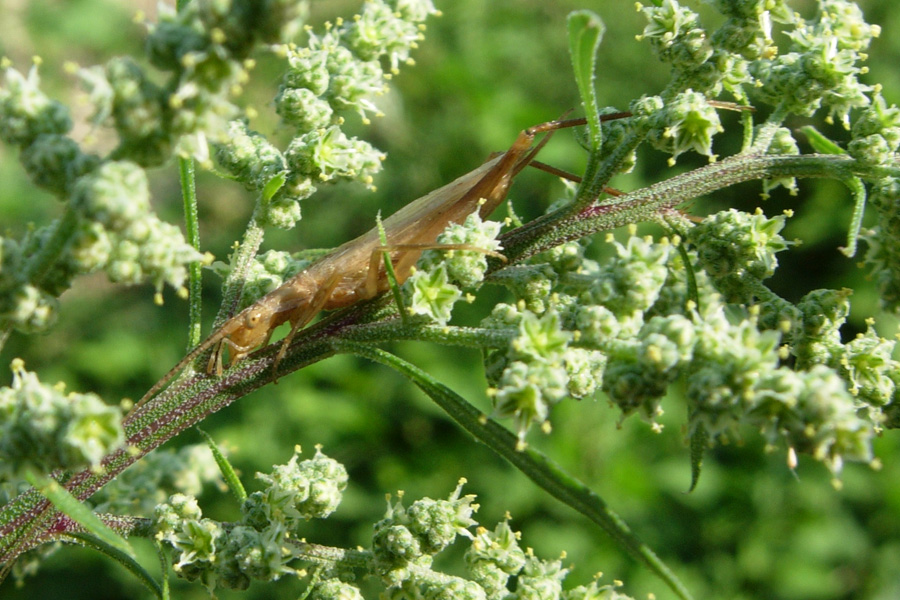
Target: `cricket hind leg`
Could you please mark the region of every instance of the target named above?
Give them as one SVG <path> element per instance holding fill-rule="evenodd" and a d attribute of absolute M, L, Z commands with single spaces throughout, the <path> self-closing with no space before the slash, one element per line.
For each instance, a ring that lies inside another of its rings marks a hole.
<path fill-rule="evenodd" d="M 584 118 L 565 119 L 566 112 L 558 119 L 532 126 L 521 132 L 519 136 L 512 146 L 513 149 L 523 149 L 530 146 L 535 136 L 543 132 L 548 134 L 522 158 L 516 164 L 512 172 L 513 177 L 530 164 L 535 163 L 543 166 L 537 167 L 543 169 L 544 163 L 538 163 L 533 159 L 549 141 L 555 132 L 561 129 L 585 125 L 588 121 Z M 627 111 L 623 111 L 599 116 L 601 122 L 631 117 L 632 113 Z M 549 166 L 549 172 L 571 180 L 574 176 Z"/>
<path fill-rule="evenodd" d="M 532 167 L 551 174 L 566 180 L 571 181 L 577 184 L 581 184 L 582 178 L 578 176 L 543 162 L 535 160 L 531 160 L 528 165 Z M 624 195 L 625 193 L 615 188 L 605 187 L 601 191 L 615 197 Z"/>

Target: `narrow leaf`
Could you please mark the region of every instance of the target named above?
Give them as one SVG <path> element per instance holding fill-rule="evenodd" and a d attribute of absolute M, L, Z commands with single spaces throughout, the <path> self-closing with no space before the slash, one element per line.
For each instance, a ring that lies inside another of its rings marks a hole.
<path fill-rule="evenodd" d="M 86 505 L 70 494 L 65 488 L 52 478 L 30 472 L 25 476 L 29 483 L 58 509 L 92 534 L 107 544 L 134 559 L 135 555 L 127 541 L 108 526 Z"/>
<path fill-rule="evenodd" d="M 805 134 L 809 143 L 817 153 L 824 154 L 846 154 L 846 151 L 812 126 L 807 125 L 801 128 L 801 132 Z"/>
<path fill-rule="evenodd" d="M 281 172 L 269 179 L 262 191 L 262 198 L 263 202 L 267 202 L 284 186 L 286 179 L 286 172 Z"/>
<path fill-rule="evenodd" d="M 407 313 L 404 308 L 402 296 L 399 284 L 397 280 L 395 272 L 389 252 L 383 251 L 383 257 L 387 279 L 399 313 L 402 322 L 405 325 L 407 321 Z M 379 211 L 376 217 L 376 223 L 378 230 L 380 243 L 384 247 L 389 246 Z"/>
<path fill-rule="evenodd" d="M 677 236 L 683 241 L 675 246 L 678 253 L 681 258 L 685 268 L 686 281 L 687 285 L 687 297 L 694 302 L 698 308 L 702 306 L 697 285 L 696 277 L 691 259 L 684 242 L 686 236 L 677 226 L 672 220 L 667 217 L 663 219 L 672 232 L 673 236 Z"/>
<path fill-rule="evenodd" d="M 605 26 L 599 16 L 588 10 L 581 10 L 570 13 L 568 20 L 568 28 L 570 48 L 570 55 L 578 88 L 584 108 L 589 130 L 591 150 L 596 153 L 602 145 L 602 135 L 599 116 L 599 106 L 597 101 L 595 85 L 596 63 L 597 50 L 605 30 Z"/>
<path fill-rule="evenodd" d="M 99 551 L 120 564 L 133 574 L 142 583 L 158 598 L 163 599 L 163 589 L 150 573 L 139 563 L 131 556 L 121 551 L 116 547 L 110 545 L 101 539 L 92 535 L 81 532 L 74 532 L 66 535 L 76 540 L 79 544 Z"/>
<path fill-rule="evenodd" d="M 847 257 L 853 257 L 856 252 L 858 239 L 864 214 L 867 197 L 865 186 L 859 178 L 855 177 L 851 177 L 843 180 L 843 182 L 851 191 L 854 197 L 854 208 L 851 223 L 849 228 L 847 245 L 839 250 Z"/>
<path fill-rule="evenodd" d="M 178 161 L 185 218 L 185 230 L 188 241 L 194 249 L 200 251 L 199 220 L 194 163 L 193 159 L 179 157 Z M 202 341 L 201 317 L 202 266 L 199 261 L 192 261 L 189 266 L 189 325 L 187 345 L 188 351 Z"/>
<path fill-rule="evenodd" d="M 242 503 L 247 497 L 247 493 L 236 473 L 233 467 L 221 451 L 212 437 L 203 430 L 198 427 L 197 430 L 203 436 L 209 447 L 228 487 L 234 496 Z"/>
<path fill-rule="evenodd" d="M 690 437 L 691 480 L 689 492 L 693 491 L 699 481 L 704 454 L 708 445 L 708 433 L 701 424 L 693 433 Z"/>

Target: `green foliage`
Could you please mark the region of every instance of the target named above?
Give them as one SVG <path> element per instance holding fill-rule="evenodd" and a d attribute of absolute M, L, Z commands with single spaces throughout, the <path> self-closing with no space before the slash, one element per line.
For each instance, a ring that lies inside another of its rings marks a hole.
<path fill-rule="evenodd" d="M 354 195 L 378 189 L 385 214 L 508 145 L 515 131 L 579 105 L 586 110 L 586 168 L 554 142 L 539 159 L 577 172 L 581 181 L 550 193 L 546 174 L 521 174 L 509 227 L 473 216 L 448 228 L 405 280 L 403 294 L 353 306 L 239 361 L 220 376 L 205 373 L 208 355 L 192 356 L 182 379 L 126 416 L 92 392 L 66 394 L 14 361 L 12 386 L 0 390 L 1 556 L 17 578 L 37 571 L 22 593 L 49 595 L 79 555 L 67 548 L 48 561 L 55 539 L 102 549 L 159 593 L 139 564 L 81 530 L 157 540 L 167 548 L 176 574 L 224 597 L 310 594 L 310 598 L 627 598 L 587 574 L 600 567 L 626 581 L 631 596 L 769 598 L 881 598 L 899 594 L 893 428 L 900 426 L 896 399 L 900 373 L 892 333 L 898 305 L 897 151 L 900 139 L 887 58 L 896 53 L 852 1 L 821 0 L 813 7 L 777 2 L 648 3 L 631 15 L 592 14 L 577 3 L 455 2 L 440 20 L 432 1 L 372 0 L 350 7 L 291 1 L 199 0 L 149 19 L 142 56 L 114 16 L 89 39 L 70 13 L 49 28 L 40 8 L 1 10 L 30 23 L 43 59 L 27 70 L 27 43 L 4 34 L 0 107 L 1 208 L 10 225 L 0 241 L 0 342 L 11 356 L 23 354 L 44 380 L 57 377 L 107 397 L 140 396 L 176 357 L 171 340 L 182 332 L 177 299 L 154 314 L 120 285 L 151 283 L 160 303 L 165 283 L 182 295 L 191 272 L 191 326 L 199 331 L 199 267 L 212 259 L 198 250 L 195 223 L 186 242 L 164 206 L 173 158 L 199 166 L 198 192 L 184 190 L 186 212 L 200 213 L 205 246 L 228 259 L 212 266 L 225 282 L 215 328 L 316 261 L 315 253 L 287 253 L 301 246 L 336 246 L 373 224 L 375 209 L 348 210 Z M 215 438 L 238 446 L 215 457 L 235 491 L 246 472 L 263 472 L 240 506 L 208 496 L 216 462 L 191 447 L 165 452 L 157 447 L 203 419 Z M 460 426 L 452 429 L 384 370 L 371 370 L 339 354 L 363 355 L 404 373 Z M 63 56 L 103 66 L 66 65 L 86 90 L 88 112 L 56 99 Z M 477 525 L 473 494 L 432 501 L 462 473 L 472 482 L 493 531 Z M 326 447 L 331 454 L 274 466 L 297 441 Z M 770 203 L 797 195 L 796 209 L 766 206 L 734 185 L 757 180 Z M 835 261 L 842 234 L 846 257 L 857 253 L 870 283 Z M 601 123 L 600 100 L 626 106 L 631 116 Z M 311 294 L 313 306 L 341 285 L 327 276 Z M 26 482 L 65 489 L 50 506 Z M 623 225 L 629 229 L 591 248 L 590 235 Z M 888 30 L 897 22 L 889 8 L 866 10 Z M 588 528 L 552 503 L 551 495 L 592 520 Z M 379 497 L 400 486 L 408 490 L 382 514 Z M 484 367 L 462 357 L 454 345 L 480 349 Z M 572 401 L 603 397 L 615 411 Z M 836 179 L 851 191 L 815 184 L 811 178 Z M 207 593 L 181 582 L 177 596 Z M 710 216 L 694 223 L 675 207 Z M 228 405 L 263 386 L 255 401 Z M 619 544 L 609 550 L 595 523 Z M 222 183 L 205 180 L 215 161 Z M 549 495 L 523 486 L 523 473 Z M 706 209 L 710 193 L 726 210 Z M 387 345 L 425 370 L 381 349 Z M 250 325 L 231 320 L 232 336 Z"/>
<path fill-rule="evenodd" d="M 0 413 L 4 414 L 0 438 L 0 455 L 2 459 L 3 481 L 20 479 L 28 472 L 49 473 L 59 469 L 76 470 L 88 467 L 99 468 L 103 457 L 123 445 L 125 440 L 120 411 L 106 405 L 97 394 L 63 393 L 63 386 L 49 386 L 40 382 L 35 374 L 25 370 L 23 362 L 19 358 L 12 363 L 13 378 L 12 387 L 0 389 Z"/>

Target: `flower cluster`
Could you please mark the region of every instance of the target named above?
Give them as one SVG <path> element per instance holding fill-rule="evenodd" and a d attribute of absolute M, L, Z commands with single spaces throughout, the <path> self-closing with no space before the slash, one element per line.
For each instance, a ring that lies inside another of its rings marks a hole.
<path fill-rule="evenodd" d="M 748 14 L 740 19 L 731 19 L 720 30 L 711 35 L 704 29 L 697 13 L 673 0 L 665 0 L 657 5 L 646 7 L 638 2 L 637 6 L 648 22 L 639 39 L 648 41 L 661 59 L 671 65 L 674 79 L 663 96 L 641 98 L 632 103 L 631 111 L 639 120 L 629 125 L 633 132 L 632 143 L 638 143 L 646 136 L 655 147 L 671 155 L 670 165 L 681 153 L 692 150 L 713 158 L 711 137 L 722 131 L 718 116 L 709 101 L 725 90 L 740 98 L 747 97 L 742 88 L 751 82 L 748 72 L 748 59 L 743 54 L 751 40 L 756 40 L 762 47 L 768 39 L 767 20 Z M 724 12 L 734 11 L 736 7 L 729 5 Z"/>
<path fill-rule="evenodd" d="M 402 497 L 392 504 L 389 499 L 387 512 L 384 518 L 375 524 L 372 548 L 376 571 L 384 580 L 401 582 L 408 577 L 408 571 L 416 566 L 428 567 L 434 555 L 442 551 L 455 541 L 457 534 L 472 538 L 468 528 L 477 523 L 471 517 L 477 509 L 473 495 L 461 496 L 463 480 L 447 500 L 434 500 L 427 498 L 415 502 L 408 508 L 402 504 Z"/>
<path fill-rule="evenodd" d="M 150 26 L 147 44 L 148 59 L 168 81 L 158 82 L 134 60 L 116 57 L 103 67 L 74 68 L 87 91 L 95 124 L 113 126 L 120 143 L 107 158 L 87 154 L 67 134 L 72 124 L 67 108 L 43 94 L 35 65 L 26 77 L 3 62 L 4 79 L 0 86 L 0 140 L 20 148 L 22 164 L 36 184 L 69 201 L 67 215 L 54 224 L 30 232 L 21 240 L 2 238 L 2 274 L 0 278 L 0 323 L 27 332 L 45 331 L 54 321 L 58 296 L 77 275 L 103 270 L 113 282 L 155 284 L 158 302 L 162 286 L 167 283 L 182 292 L 189 263 L 206 259 L 185 242 L 177 228 L 160 220 L 151 210 L 145 167 L 160 165 L 175 152 L 210 165 L 208 142 L 214 142 L 218 162 L 248 188 L 260 192 L 259 224 L 291 228 L 300 217 L 299 201 L 313 194 L 317 183 L 350 179 L 370 184 L 384 156 L 367 143 L 341 132 L 342 112 L 374 113 L 371 98 L 385 90 L 382 60 L 395 72 L 400 62 L 410 62 L 409 52 L 422 37 L 420 21 L 437 12 L 430 0 L 367 2 L 358 18 L 332 26 L 321 36 L 311 33 L 307 48 L 284 44 L 301 29 L 307 10 L 305 2 L 278 0 L 254 17 L 239 2 L 189 3 L 180 11 L 161 6 L 159 22 Z M 275 107 L 284 120 L 298 129 L 284 153 L 238 118 L 242 112 L 235 100 L 247 82 L 252 65 L 251 52 L 264 46 L 285 53 L 289 63 Z"/>
<path fill-rule="evenodd" d="M 163 448 L 151 453 L 121 474 L 91 498 L 96 513 L 151 515 L 157 505 L 166 501 L 174 492 L 197 497 L 202 491 L 205 484 L 212 483 L 222 486 L 221 473 L 207 445 L 203 443 L 185 446 L 178 449 Z"/>
<path fill-rule="evenodd" d="M 386 90 L 383 60 L 389 64 L 392 73 L 397 71 L 399 62 L 410 62 L 409 52 L 422 37 L 421 22 L 437 12 L 430 0 L 400 1 L 370 0 L 363 5 L 362 12 L 351 21 L 339 20 L 336 26 L 329 24 L 322 35 L 310 32 L 306 47 L 289 44 L 278 49 L 286 56 L 288 65 L 275 101 L 276 113 L 296 132 L 283 154 L 258 134 L 241 125 L 232 125 L 238 136 L 238 145 L 231 138 L 217 145 L 217 160 L 250 190 L 264 191 L 277 176 L 281 183 L 274 194 L 261 194 L 261 224 L 292 228 L 300 216 L 299 202 L 313 194 L 318 184 L 345 180 L 356 181 L 372 186 L 373 177 L 380 169 L 384 155 L 367 142 L 347 135 L 341 129 L 345 112 L 357 112 L 367 124 L 369 114 L 380 114 L 372 99 Z"/>
<path fill-rule="evenodd" d="M 741 426 L 757 427 L 771 445 L 783 443 L 789 453 L 808 453 L 838 474 L 844 460 L 871 461 L 870 441 L 882 417 L 880 409 L 891 401 L 898 364 L 889 358 L 892 345 L 871 333 L 851 344 L 841 344 L 839 329 L 847 310 L 839 300 L 830 311 L 821 303 L 831 298 L 846 301 L 846 294 L 816 290 L 795 307 L 776 297 L 762 284 L 777 268 L 776 254 L 791 245 L 780 236 L 787 214 L 773 218 L 731 210 L 720 213 L 689 229 L 687 253 L 675 252 L 678 240 L 631 237 L 623 244 L 612 240 L 617 255 L 603 264 L 584 259 L 582 243 L 568 243 L 523 264 L 500 272 L 496 278 L 520 297 L 516 305 L 499 304 L 483 326 L 510 332 L 508 348 L 490 352 L 485 363 L 497 417 L 511 418 L 521 441 L 534 423 L 548 427 L 551 408 L 563 399 L 588 397 L 600 389 L 627 415 L 637 412 L 657 428 L 663 400 L 671 384 L 682 379 L 692 408 L 689 433 L 708 435 L 714 442 L 741 437 Z M 413 275 L 414 302 L 426 296 L 417 289 L 425 282 L 437 281 L 429 297 L 434 304 L 445 297 L 449 306 L 460 294 L 448 285 L 446 267 L 439 265 Z M 781 364 L 789 352 L 807 371 L 796 372 Z M 870 408 L 868 418 L 855 414 L 861 400 Z M 440 312 L 438 322 L 450 316 Z"/>
<path fill-rule="evenodd" d="M 496 252 L 502 248 L 496 239 L 502 224 L 491 221 L 483 221 L 477 213 L 472 213 L 463 224 L 451 223 L 437 239 L 435 244 L 437 248 L 423 253 L 416 270 L 407 280 L 404 287 L 407 293 L 407 311 L 414 315 L 423 315 L 443 326 L 450 318 L 454 304 L 463 297 L 462 291 L 476 288 L 483 280 L 487 267 L 486 252 Z M 464 246 L 473 250 L 443 250 L 441 244 L 457 248 Z"/>
<path fill-rule="evenodd" d="M 474 496 L 460 496 L 463 481 L 446 500 L 421 499 L 406 509 L 399 501 L 389 505 L 386 517 L 375 525 L 372 550 L 373 567 L 386 587 L 381 597 L 393 600 L 416 598 L 439 600 L 445 598 L 468 600 L 524 600 L 532 598 L 553 598 L 561 600 L 598 600 L 606 598 L 629 599 L 615 591 L 615 586 L 601 586 L 596 580 L 589 585 L 563 590 L 563 581 L 570 570 L 561 566 L 561 560 L 542 560 L 520 545 L 520 534 L 511 529 L 508 518 L 491 530 L 481 526 L 470 517 L 477 506 L 472 503 Z M 470 540 L 465 554 L 466 576 L 452 576 L 431 569 L 435 555 L 461 536 Z M 476 525 L 475 534 L 468 530 Z"/>
<path fill-rule="evenodd" d="M 871 269 L 872 276 L 878 283 L 882 302 L 887 309 L 897 311 L 900 306 L 900 247 L 896 244 L 900 234 L 900 184 L 895 177 L 887 176 L 874 183 L 870 189 L 870 205 L 878 214 L 877 224 L 862 235 L 869 246 L 864 260 Z M 900 109 L 893 105 L 888 107 L 880 95 L 876 95 L 871 105 L 855 120 L 851 129 L 852 140 L 848 145 L 848 152 L 859 160 L 875 165 L 890 165 L 895 158 L 900 138 Z"/>
<path fill-rule="evenodd" d="M 632 237 L 625 244 L 614 242 L 616 257 L 600 264 L 561 248 L 532 260 L 532 266 L 555 272 L 549 303 L 530 306 L 527 297 L 515 305 L 499 305 L 484 326 L 511 332 L 509 348 L 492 352 L 485 363 L 497 416 L 512 417 L 521 440 L 532 424 L 546 424 L 552 405 L 568 397 L 581 398 L 601 389 L 625 416 L 637 412 L 657 429 L 663 399 L 673 382 L 682 381 L 691 409 L 688 431 L 692 435 L 701 432 L 714 442 L 741 438 L 741 427 L 757 427 L 771 445 L 783 444 L 788 454 L 805 453 L 824 463 L 835 474 L 839 473 L 845 460 L 871 462 L 871 440 L 884 418 L 883 408 L 892 402 L 900 363 L 890 358 L 893 345 L 870 331 L 845 345 L 838 334 L 847 310 L 847 293 L 815 290 L 795 306 L 773 295 L 762 283 L 777 265 L 775 254 L 788 246 L 779 233 L 786 217 L 768 218 L 730 210 L 711 216 L 688 232 L 689 247 L 676 252 L 679 241 Z M 506 282 L 528 271 L 518 268 L 499 280 Z M 783 363 L 789 358 L 798 361 L 796 372 Z M 517 293 L 528 286 L 508 286 Z"/>
<path fill-rule="evenodd" d="M 703 269 L 727 302 L 748 303 L 755 297 L 760 282 L 772 276 L 778 264 L 775 254 L 787 249 L 790 243 L 780 235 L 789 214 L 768 218 L 758 209 L 754 215 L 731 209 L 711 216 L 689 231 L 688 242 L 700 249 L 698 258 Z"/>
<path fill-rule="evenodd" d="M 666 110 L 660 111 L 657 118 L 650 121 L 653 127 L 648 140 L 655 148 L 672 155 L 669 163 L 673 164 L 678 155 L 686 151 L 692 150 L 700 154 L 712 157 L 712 136 L 723 131 L 717 112 L 709 103 L 706 97 L 701 93 L 688 89 L 674 97 L 666 106 Z"/>
<path fill-rule="evenodd" d="M 158 505 L 155 510 L 156 537 L 176 549 L 175 572 L 189 580 L 199 580 L 211 591 L 218 586 L 245 590 L 252 579 L 271 581 L 296 571 L 287 564 L 296 557 L 287 546 L 289 540 L 296 537 L 304 522 L 312 518 L 326 518 L 338 505 L 347 482 L 347 473 L 342 465 L 318 451 L 313 459 L 300 461 L 298 448 L 288 464 L 275 467 L 273 473 L 257 475 L 266 485 L 265 489 L 251 494 L 242 505 L 243 518 L 239 523 L 227 525 L 202 516 L 202 512 L 193 496 L 178 493 L 170 497 L 167 503 Z"/>
<path fill-rule="evenodd" d="M 243 519 L 238 523 L 223 523 L 204 517 L 195 497 L 177 493 L 155 508 L 156 537 L 176 549 L 175 570 L 180 576 L 203 583 L 211 592 L 218 586 L 244 590 L 252 579 L 275 580 L 286 574 L 303 575 L 288 563 L 295 560 L 308 563 L 316 572 L 310 583 L 310 597 L 326 600 L 362 599 L 360 590 L 353 584 L 356 569 L 378 576 L 384 588 L 382 597 L 399 600 L 407 598 L 493 600 L 516 598 L 557 598 L 561 600 L 628 599 L 612 586 L 600 586 L 597 581 L 564 592 L 562 584 L 570 569 L 562 568 L 560 560 L 544 561 L 519 545 L 519 534 L 511 529 L 508 518 L 489 531 L 472 518 L 478 506 L 473 495 L 461 495 L 464 479 L 446 499 L 422 498 L 405 507 L 401 498 L 393 502 L 389 496 L 386 515 L 374 525 L 371 549 L 351 551 L 312 545 L 301 539 L 303 523 L 310 518 L 326 518 L 336 509 L 348 480 L 344 466 L 318 451 L 313 459 L 298 461 L 299 449 L 286 465 L 276 466 L 271 474 L 257 476 L 267 487 L 250 495 L 242 505 Z M 449 575 L 433 569 L 434 558 L 461 537 L 471 541 L 465 555 L 467 577 Z M 516 592 L 508 588 L 516 580 Z"/>
<path fill-rule="evenodd" d="M 326 518 L 337 508 L 347 484 L 348 477 L 343 465 L 329 458 L 318 449 L 315 458 L 298 462 L 299 449 L 286 465 L 276 466 L 271 474 L 257 474 L 258 478 L 267 485 L 265 490 L 251 494 L 243 504 L 242 510 L 248 523 L 261 528 L 273 522 L 283 523 L 288 530 L 294 532 L 298 531 L 304 522 L 314 518 Z"/>
<path fill-rule="evenodd" d="M 532 424 L 546 424 L 551 407 L 567 397 L 583 398 L 592 394 L 601 378 L 605 363 L 605 357 L 588 349 L 573 347 L 568 344 L 575 334 L 563 329 L 560 316 L 555 307 L 550 307 L 540 316 L 522 306 L 498 305 L 490 319 L 489 327 L 514 327 L 517 335 L 511 342 L 508 352 L 495 352 L 485 367 L 492 386 L 489 392 L 493 399 L 496 416 L 513 418 L 521 441 Z"/>
<path fill-rule="evenodd" d="M 354 585 L 335 578 L 318 582 L 313 586 L 309 596 L 310 600 L 364 600 L 361 591 Z"/>
<path fill-rule="evenodd" d="M 658 6 L 646 8 L 639 5 L 638 9 L 643 11 L 648 23 L 639 39 L 648 39 L 663 61 L 671 63 L 676 69 L 687 71 L 695 69 L 709 59 L 713 51 L 706 32 L 699 23 L 699 15 L 671 0 L 666 0 Z"/>
<path fill-rule="evenodd" d="M 11 387 L 0 387 L 0 480 L 10 481 L 21 478 L 28 469 L 45 475 L 59 469 L 72 471 L 88 467 L 98 468 L 103 457 L 124 444 L 125 437 L 121 422 L 121 413 L 117 408 L 106 405 L 96 394 L 65 393 L 62 384 L 51 386 L 41 383 L 35 374 L 25 370 L 24 363 L 18 359 L 12 362 L 13 381 Z"/>
<path fill-rule="evenodd" d="M 0 284 L 0 322 L 24 332 L 44 331 L 54 322 L 57 306 L 56 299 L 78 275 L 104 270 L 112 281 L 133 284 L 143 282 L 152 282 L 159 292 L 165 282 L 180 290 L 186 277 L 186 264 L 204 258 L 186 243 L 178 229 L 158 219 L 151 210 L 146 175 L 141 167 L 127 160 L 106 160 L 84 153 L 74 141 L 65 135 L 71 126 L 67 109 L 41 92 L 36 65 L 26 77 L 5 64 L 5 74 L 0 89 L 0 139 L 20 147 L 22 164 L 36 184 L 68 201 L 66 215 L 50 225 L 30 231 L 20 240 L 4 237 Z"/>
<path fill-rule="evenodd" d="M 5 58 L 0 65 L 5 72 L 3 86 L 0 90 L 0 137 L 5 143 L 18 146 L 26 150 L 41 136 L 62 136 L 71 129 L 72 124 L 69 112 L 62 104 L 47 97 L 39 88 L 40 82 L 36 64 L 30 71 L 27 77 L 12 68 Z M 56 177 L 48 177 L 50 181 Z M 65 165 L 59 165 L 56 170 Z"/>
<path fill-rule="evenodd" d="M 103 123 L 111 121 L 121 141 L 115 155 L 126 157 L 144 166 L 159 164 L 169 156 L 173 148 L 183 155 L 192 156 L 202 163 L 209 163 L 207 140 L 227 141 L 227 122 L 239 116 L 240 110 L 233 100 L 247 83 L 253 62 L 249 57 L 256 48 L 285 41 L 297 32 L 305 17 L 306 4 L 290 0 L 279 0 L 267 3 L 265 11 L 249 11 L 239 2 L 227 0 L 220 2 L 192 2 L 179 11 L 167 6 L 160 7 L 159 22 L 150 26 L 147 47 L 148 56 L 152 64 L 169 78 L 164 84 L 154 83 L 145 71 L 128 59 L 116 59 L 108 63 L 102 75 L 95 69 L 82 71 L 82 79 L 95 103 L 94 119 Z"/>
<path fill-rule="evenodd" d="M 713 98 L 725 90 L 741 102 L 753 101 L 774 107 L 767 121 L 746 133 L 745 149 L 776 154 L 798 154 L 798 144 L 783 123 L 790 114 L 809 116 L 823 108 L 828 111 L 828 120 L 839 120 L 851 133 L 845 150 L 863 166 L 892 166 L 899 143 L 898 110 L 881 99 L 879 88 L 861 82 L 868 46 L 880 33 L 880 27 L 866 23 L 857 4 L 844 0 L 819 0 L 816 13 L 807 20 L 791 10 L 786 1 L 715 2 L 718 9 L 728 18 L 717 31 L 708 34 L 695 12 L 673 0 L 667 0 L 648 7 L 638 6 L 648 21 L 641 38 L 648 40 L 661 58 L 673 66 L 673 80 L 659 100 L 659 109 L 647 119 L 643 98 L 631 110 L 642 122 L 613 126 L 613 131 L 630 127 L 626 143 L 636 144 L 646 132 L 654 145 L 674 156 L 690 148 L 711 156 L 710 142 L 718 124 L 712 111 L 703 109 L 704 98 Z M 900 274 L 895 223 L 897 190 L 891 176 L 872 179 L 871 204 L 879 214 L 878 225 L 862 234 L 868 245 L 866 260 L 881 288 L 883 305 L 893 310 L 900 304 Z M 780 184 L 795 192 L 797 187 L 793 178 L 774 178 L 763 183 L 765 192 Z M 788 43 L 782 49 L 773 37 L 774 22 L 784 24 Z M 855 183 L 859 203 L 864 197 L 861 184 Z M 858 111 L 851 125 L 850 111 Z"/>
<path fill-rule="evenodd" d="M 761 84 L 759 93 L 773 104 L 779 104 L 794 114 L 810 114 L 822 105 L 828 107 L 831 116 L 838 116 L 845 127 L 849 126 L 849 111 L 854 108 L 868 106 L 870 101 L 867 95 L 872 88 L 859 82 L 858 76 L 866 71 L 858 64 L 865 59 L 865 52 L 873 39 L 880 34 L 880 26 L 866 24 L 858 5 L 844 0 L 821 0 L 818 7 L 818 14 L 809 21 L 798 20 L 790 34 L 792 45 L 789 52 L 768 63 L 759 62 L 750 68 Z"/>
<path fill-rule="evenodd" d="M 145 172 L 135 164 L 127 161 L 110 161 L 78 180 L 72 192 L 71 205 L 81 218 L 67 246 L 73 270 L 83 273 L 103 269 L 112 281 L 129 284 L 151 281 L 160 290 L 165 282 L 179 289 L 187 276 L 187 264 L 194 261 L 205 261 L 206 257 L 184 241 L 178 228 L 161 220 L 152 213 L 149 201 L 149 190 Z"/>
<path fill-rule="evenodd" d="M 783 1 L 716 2 L 718 9 L 728 17 L 718 30 L 710 33 L 704 28 L 697 13 L 673 0 L 664 0 L 651 6 L 637 5 L 648 22 L 640 38 L 647 40 L 662 60 L 670 64 L 673 70 L 673 79 L 662 99 L 664 105 L 648 125 L 651 143 L 675 157 L 682 152 L 692 149 L 711 156 L 711 136 L 718 131 L 718 120 L 706 101 L 726 90 L 742 103 L 754 98 L 776 108 L 775 113 L 766 125 L 758 129 L 753 143 L 759 152 L 768 151 L 776 131 L 789 138 L 791 133 L 781 130 L 780 124 L 788 114 L 810 115 L 824 106 L 848 128 L 850 110 L 870 106 L 872 87 L 859 82 L 859 76 L 867 71 L 861 64 L 871 40 L 879 35 L 881 29 L 864 21 L 857 5 L 846 0 L 821 0 L 814 18 L 804 20 Z M 771 35 L 774 21 L 788 26 L 789 47 L 782 53 Z M 870 149 L 877 140 L 873 139 L 863 144 Z M 890 146 L 875 144 L 876 151 Z"/>

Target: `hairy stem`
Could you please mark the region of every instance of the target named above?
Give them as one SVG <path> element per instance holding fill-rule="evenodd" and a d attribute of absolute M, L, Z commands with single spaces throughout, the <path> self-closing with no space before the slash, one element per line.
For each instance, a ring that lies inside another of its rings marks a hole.
<path fill-rule="evenodd" d="M 856 161 L 846 156 L 832 155 L 738 155 L 618 197 L 614 204 L 593 204 L 574 214 L 566 207 L 537 219 L 500 237 L 508 262 L 514 263 L 565 242 L 633 223 L 648 221 L 683 203 L 738 183 L 758 179 L 768 179 L 789 177 L 846 179 L 863 171 Z M 492 271 L 503 266 L 498 261 L 491 261 Z"/>
<path fill-rule="evenodd" d="M 178 162 L 184 208 L 186 236 L 189 244 L 197 250 L 200 251 L 199 223 L 193 159 L 179 158 Z M 194 261 L 189 264 L 189 331 L 187 347 L 188 350 L 199 344 L 202 338 L 201 323 L 201 301 L 202 271 L 200 262 Z"/>

